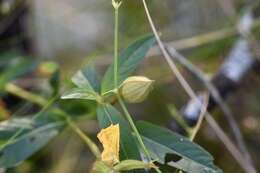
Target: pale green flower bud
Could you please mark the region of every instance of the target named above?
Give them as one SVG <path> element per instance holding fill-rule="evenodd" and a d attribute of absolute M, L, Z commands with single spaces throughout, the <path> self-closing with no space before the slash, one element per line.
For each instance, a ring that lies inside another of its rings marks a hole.
<path fill-rule="evenodd" d="M 127 78 L 121 85 L 119 88 L 119 93 L 124 99 L 126 101 L 130 103 L 139 103 L 145 100 L 148 95 L 150 92 L 152 90 L 154 81 L 142 76 L 133 76 L 128 78 Z"/>

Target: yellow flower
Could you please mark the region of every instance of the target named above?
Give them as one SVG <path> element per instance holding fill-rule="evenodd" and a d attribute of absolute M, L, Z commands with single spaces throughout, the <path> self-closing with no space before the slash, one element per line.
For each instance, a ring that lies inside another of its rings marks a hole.
<path fill-rule="evenodd" d="M 120 139 L 120 135 L 119 124 L 113 125 L 112 123 L 110 126 L 106 128 L 101 130 L 101 131 L 97 136 L 99 140 L 102 144 L 104 149 L 101 155 L 101 160 L 107 164 L 107 165 L 112 166 L 117 163 L 119 162 L 119 151 Z"/>

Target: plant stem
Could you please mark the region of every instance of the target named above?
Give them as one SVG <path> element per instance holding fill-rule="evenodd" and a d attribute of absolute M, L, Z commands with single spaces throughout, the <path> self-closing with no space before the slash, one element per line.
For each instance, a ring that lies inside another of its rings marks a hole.
<path fill-rule="evenodd" d="M 5 90 L 10 93 L 24 99 L 41 106 L 43 107 L 44 105 L 48 104 L 48 101 L 42 98 L 42 97 L 29 92 L 11 83 L 9 83 L 5 85 Z"/>
<path fill-rule="evenodd" d="M 143 141 L 139 132 L 135 125 L 133 120 L 132 117 L 128 111 L 128 109 L 127 109 L 125 104 L 120 96 L 121 95 L 117 95 L 118 99 L 120 106 L 121 106 L 128 121 L 135 134 L 140 145 L 149 161 L 151 161 L 151 156 Z M 157 173 L 161 173 L 162 172 L 158 169 L 160 168 L 153 168 L 155 169 Z"/>
<path fill-rule="evenodd" d="M 79 128 L 66 114 L 66 120 L 68 124 L 75 133 L 78 134 L 78 135 L 85 143 L 90 149 L 93 154 L 94 154 L 97 159 L 99 159 L 101 155 L 100 151 L 94 142 Z"/>
<path fill-rule="evenodd" d="M 118 96 L 118 100 L 124 112 L 124 114 L 125 114 L 128 121 L 136 136 L 138 141 L 140 144 L 145 154 L 149 160 L 150 162 L 151 158 L 151 157 L 147 149 L 146 148 L 142 139 L 139 132 L 138 131 L 130 114 L 127 109 L 125 104 L 120 96 Z"/>
<path fill-rule="evenodd" d="M 170 55 L 167 51 L 162 41 L 161 40 L 157 30 L 151 17 L 148 7 L 146 3 L 146 0 L 142 0 L 146 14 L 152 30 L 155 36 L 160 49 L 163 55 L 166 60 L 172 71 L 175 75 L 184 89 L 187 94 L 194 100 L 199 103 L 201 103 L 197 97 L 194 91 L 183 76 L 182 75 L 176 65 L 174 61 L 173 62 Z M 252 164 L 245 159 L 244 158 L 242 153 L 237 148 L 229 138 L 226 134 L 212 117 L 210 113 L 206 111 L 206 115 L 205 118 L 206 120 L 219 138 L 230 152 L 234 158 L 246 172 L 255 173 L 257 172 L 253 164 Z M 179 55 L 179 54 L 175 49 L 175 55 Z"/>
<path fill-rule="evenodd" d="M 202 108 L 199 116 L 199 119 L 196 125 L 190 134 L 189 139 L 190 137 L 190 139 L 192 142 L 195 138 L 199 130 L 200 129 L 205 116 L 205 114 L 207 110 L 209 98 L 209 94 L 205 94 L 204 96 Z"/>
<path fill-rule="evenodd" d="M 121 4 L 121 2 L 114 6 L 115 10 L 115 19 L 114 38 L 114 86 L 116 90 L 118 86 L 118 17 L 119 8 Z M 150 154 L 145 146 L 145 145 L 135 125 L 133 120 L 124 103 L 122 99 L 118 93 L 117 95 L 118 99 L 121 106 L 125 114 L 128 121 L 136 136 L 138 141 L 140 144 L 145 154 L 149 161 L 151 161 L 151 157 Z M 155 169 L 157 173 L 161 173 L 161 171 L 157 168 L 155 168 Z"/>
<path fill-rule="evenodd" d="M 115 12 L 114 16 L 115 20 L 114 37 L 114 87 L 117 88 L 118 84 L 118 77 L 117 79 L 118 73 L 118 22 L 119 14 L 118 16 L 119 8 L 115 8 Z"/>
<path fill-rule="evenodd" d="M 180 114 L 176 107 L 174 105 L 170 105 L 169 104 L 168 109 L 171 115 L 180 126 L 184 129 L 186 133 L 190 134 L 192 129 L 189 127 L 189 126 Z"/>

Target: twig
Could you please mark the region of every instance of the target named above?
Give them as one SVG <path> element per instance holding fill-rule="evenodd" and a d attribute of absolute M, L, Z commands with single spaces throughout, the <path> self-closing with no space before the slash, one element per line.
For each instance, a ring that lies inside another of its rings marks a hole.
<path fill-rule="evenodd" d="M 169 47 L 174 47 L 177 51 L 181 51 L 189 49 L 195 48 L 209 44 L 215 42 L 228 38 L 234 37 L 238 35 L 236 27 L 228 27 L 230 28 L 226 28 L 202 34 L 197 35 L 192 37 L 182 39 L 168 42 L 166 42 L 163 44 Z M 146 57 L 157 56 L 161 54 L 159 47 L 156 45 L 150 49 Z M 102 57 L 105 57 L 101 60 L 103 61 L 98 61 L 99 65 L 106 65 L 111 63 L 111 54 L 108 54 L 104 55 L 103 53 Z M 260 26 L 260 18 L 257 18 L 254 22 L 252 28 L 257 30 Z"/>
<path fill-rule="evenodd" d="M 195 138 L 201 126 L 206 113 L 209 101 L 209 94 L 204 94 L 203 102 L 200 113 L 198 121 L 196 125 L 192 131 L 191 136 L 190 134 L 190 139 L 192 142 Z"/>
<path fill-rule="evenodd" d="M 66 115 L 65 114 L 66 118 L 68 124 L 71 128 L 84 142 L 90 149 L 93 154 L 94 154 L 97 159 L 99 159 L 101 155 L 100 151 L 96 144 L 78 127 L 67 115 Z"/>
<path fill-rule="evenodd" d="M 225 39 L 226 38 L 231 37 L 236 35 L 236 28 L 234 27 L 229 27 L 231 28 L 226 28 L 218 30 L 219 31 L 214 31 L 198 35 L 192 37 L 186 38 L 179 40 L 172 41 L 170 42 L 166 42 L 165 45 L 172 47 L 179 51 L 183 50 L 190 49 L 198 47 L 214 42 Z M 149 51 L 148 56 L 156 56 L 160 54 L 160 48 L 156 45 Z"/>
<path fill-rule="evenodd" d="M 215 31 L 202 34 L 191 37 L 164 43 L 167 46 L 174 47 L 175 49 L 179 51 L 189 49 L 198 47 L 209 44 L 210 43 L 225 39 L 231 37 L 238 35 L 236 26 L 235 28 L 234 26 L 231 27 L 222 29 Z M 160 54 L 160 51 L 158 47 L 156 46 L 155 46 L 149 51 L 148 56 L 156 56 Z M 253 29 L 255 29 L 259 27 L 260 25 L 260 18 L 256 18 L 254 21 L 252 28 Z"/>
<path fill-rule="evenodd" d="M 202 71 L 194 65 L 186 58 L 180 54 L 174 49 L 168 46 L 167 45 L 166 49 L 172 58 L 175 59 L 192 73 L 203 83 L 210 93 L 213 98 L 219 106 L 227 120 L 229 124 L 240 149 L 248 158 L 248 160 L 251 160 L 250 155 L 248 151 L 244 142 L 243 137 L 234 117 L 231 111 L 227 105 L 222 98 L 218 91 L 212 83 L 207 78 Z"/>
<path fill-rule="evenodd" d="M 236 160 L 244 170 L 246 172 L 252 173 L 256 173 L 256 171 L 254 167 L 248 161 L 244 159 L 242 154 L 240 152 L 228 137 L 223 131 L 212 117 L 210 113 L 206 112 L 206 119 L 209 124 L 215 132 L 219 138 L 225 145 L 230 152 Z M 201 103 L 196 96 L 195 92 L 193 90 L 184 78 L 178 69 L 175 63 L 173 62 L 165 48 L 161 40 L 151 17 L 145 0 L 143 0 L 143 3 L 145 10 L 147 16 L 151 27 L 156 38 L 158 44 L 160 48 L 163 55 L 171 69 L 176 76 L 182 86 L 190 97 L 200 104 L 202 104 Z"/>
<path fill-rule="evenodd" d="M 184 119 L 183 116 L 181 116 L 179 112 L 175 106 L 174 105 L 171 105 L 167 106 L 169 111 L 171 115 L 175 120 L 186 132 L 186 133 L 190 134 L 191 130 L 192 130 Z"/>
<path fill-rule="evenodd" d="M 32 93 L 28 92 L 17 86 L 11 83 L 9 83 L 5 85 L 5 90 L 8 92 L 20 97 L 21 98 L 31 101 L 31 102 L 36 104 L 42 106 L 46 105 L 48 102 L 46 100 L 39 96 Z"/>
<path fill-rule="evenodd" d="M 237 25 L 237 31 L 239 32 L 240 36 L 244 37 L 250 44 L 253 53 L 258 60 L 259 56 L 257 50 L 258 44 L 253 34 L 252 33 L 252 29 L 254 21 L 253 15 L 252 13 L 254 9 L 258 6 L 260 1 L 258 0 L 254 2 L 249 2 L 249 4 L 244 6 L 243 10 L 245 10 L 244 14 L 240 17 L 237 12 L 231 0 L 217 0 L 220 4 L 226 15 L 232 23 L 234 23 L 238 20 L 239 21 Z M 244 154 L 246 159 L 253 165 L 253 162 L 249 152 L 245 144 L 239 128 L 238 127 L 235 120 L 234 119 L 231 111 L 228 107 L 223 101 L 221 97 L 217 98 L 216 96 L 215 100 L 222 110 L 224 114 L 229 121 L 232 129 L 235 135 L 238 145 L 240 149 Z"/>

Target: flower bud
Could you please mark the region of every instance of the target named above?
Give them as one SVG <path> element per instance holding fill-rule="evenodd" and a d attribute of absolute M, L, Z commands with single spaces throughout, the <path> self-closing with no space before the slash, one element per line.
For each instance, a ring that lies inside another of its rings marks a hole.
<path fill-rule="evenodd" d="M 153 83 L 154 81 L 142 76 L 133 76 L 128 78 L 120 85 L 119 92 L 124 99 L 126 101 L 130 103 L 139 103 L 145 100 L 148 95 L 152 89 Z"/>

